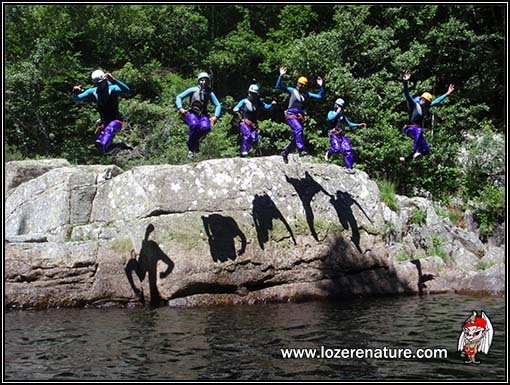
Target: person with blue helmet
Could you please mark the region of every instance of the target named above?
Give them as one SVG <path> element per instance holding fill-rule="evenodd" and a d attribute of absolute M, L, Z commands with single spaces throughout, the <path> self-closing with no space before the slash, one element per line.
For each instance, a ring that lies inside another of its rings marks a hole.
<path fill-rule="evenodd" d="M 286 87 L 282 85 L 283 76 L 287 73 L 287 67 L 280 67 L 280 75 L 277 80 L 276 87 L 278 90 L 287 91 L 290 95 L 288 108 L 285 112 L 285 116 L 287 123 L 293 130 L 293 139 L 286 147 L 281 154 L 282 157 L 285 163 L 288 163 L 288 154 L 297 148 L 301 156 L 305 156 L 308 155 L 305 149 L 303 134 L 304 126 L 304 120 L 305 112 L 304 108 L 307 100 L 312 99 L 318 100 L 323 99 L 324 95 L 323 79 L 317 76 L 316 81 L 320 88 L 318 93 L 307 92 L 306 88 L 308 84 L 308 80 L 306 77 L 302 76 L 298 78 L 296 87 Z"/>
<path fill-rule="evenodd" d="M 221 113 L 221 105 L 210 86 L 210 78 L 209 74 L 205 72 L 201 72 L 197 78 L 198 82 L 198 86 L 190 87 L 176 97 L 176 105 L 179 112 L 183 117 L 189 127 L 189 132 L 187 144 L 189 152 L 188 157 L 192 159 L 199 150 L 200 143 L 210 131 L 212 126 L 215 124 Z M 214 115 L 210 119 L 208 113 L 208 106 L 210 100 L 215 105 Z M 189 104 L 188 109 L 184 109 L 182 104 L 185 97 L 189 97 Z"/>
<path fill-rule="evenodd" d="M 400 161 L 410 161 L 416 159 L 422 155 L 426 155 L 430 153 L 430 149 L 424 135 L 424 131 L 422 126 L 424 117 L 428 114 L 430 107 L 437 105 L 440 103 L 449 95 L 454 92 L 454 85 L 450 84 L 446 93 L 435 99 L 433 97 L 429 92 L 423 92 L 420 96 L 413 98 L 410 94 L 408 88 L 408 82 L 411 76 L 411 72 L 406 70 L 402 78 L 404 85 L 404 94 L 408 106 L 409 118 L 403 129 L 403 133 L 413 139 L 413 153 L 406 157 L 400 157 Z"/>
<path fill-rule="evenodd" d="M 344 123 L 350 127 L 366 127 L 366 123 L 354 123 L 350 121 L 344 113 L 345 102 L 342 98 L 338 98 L 335 102 L 334 110 L 329 111 L 327 118 L 333 128 L 328 133 L 331 146 L 327 151 L 325 155 L 325 160 L 329 162 L 331 155 L 341 152 L 344 154 L 345 167 L 346 167 L 348 173 L 353 173 L 354 155 L 350 141 L 345 132 L 344 127 Z"/>
<path fill-rule="evenodd" d="M 238 102 L 238 104 L 233 108 L 233 112 L 241 114 L 241 120 L 239 124 L 239 127 L 241 135 L 241 157 L 247 157 L 251 147 L 257 144 L 259 140 L 259 128 L 257 124 L 259 116 L 261 110 L 270 110 L 276 102 L 266 103 L 259 95 L 260 87 L 256 84 L 251 84 L 248 89 L 248 93 L 247 97 Z"/>
<path fill-rule="evenodd" d="M 92 82 L 97 86 L 87 89 L 85 92 L 80 85 L 73 87 L 73 100 L 78 101 L 91 102 L 95 102 L 100 118 L 97 122 L 96 134 L 98 134 L 95 144 L 100 154 L 114 154 L 123 149 L 133 149 L 121 141 L 117 143 L 113 144 L 113 140 L 115 136 L 121 129 L 124 123 L 124 118 L 119 111 L 119 104 L 118 95 L 131 93 L 130 88 L 123 82 L 115 78 L 110 72 L 105 73 L 100 68 L 91 73 Z"/>

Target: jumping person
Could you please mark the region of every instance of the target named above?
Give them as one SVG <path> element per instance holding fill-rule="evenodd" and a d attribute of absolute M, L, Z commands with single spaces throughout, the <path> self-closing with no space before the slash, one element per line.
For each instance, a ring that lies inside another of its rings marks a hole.
<path fill-rule="evenodd" d="M 345 103 L 344 99 L 338 98 L 335 102 L 334 110 L 329 111 L 327 118 L 333 128 L 328 133 L 331 146 L 327 151 L 325 155 L 325 160 L 329 162 L 331 155 L 341 152 L 344 154 L 345 167 L 346 167 L 348 173 L 354 173 L 353 167 L 354 161 L 354 152 L 353 154 L 351 143 L 349 139 L 345 134 L 343 127 L 344 123 L 351 127 L 366 127 L 366 123 L 354 123 L 349 120 L 343 112 Z"/>
<path fill-rule="evenodd" d="M 212 126 L 215 124 L 221 113 L 221 105 L 210 87 L 210 77 L 206 72 L 202 72 L 197 76 L 198 85 L 187 89 L 176 97 L 176 105 L 179 112 L 184 118 L 189 127 L 189 132 L 187 144 L 189 150 L 188 157 L 192 159 L 199 150 L 200 143 L 210 131 Z M 209 118 L 207 108 L 210 100 L 215 106 L 214 116 Z M 189 106 L 187 110 L 182 107 L 182 98 L 190 96 Z"/>
<path fill-rule="evenodd" d="M 118 95 L 132 92 L 129 87 L 121 81 L 113 77 L 111 73 L 104 73 L 102 70 L 98 69 L 92 72 L 91 77 L 92 81 L 96 86 L 84 91 L 80 85 L 73 87 L 73 100 L 77 101 L 96 102 L 96 107 L 101 117 L 97 122 L 95 134 L 98 134 L 95 144 L 100 154 L 114 154 L 123 149 L 133 149 L 121 141 L 112 145 L 114 137 L 121 129 L 124 123 L 124 117 L 119 113 L 118 100 Z"/>
<path fill-rule="evenodd" d="M 241 113 L 241 119 L 239 126 L 242 138 L 241 147 L 241 157 L 246 157 L 251 147 L 257 144 L 259 139 L 259 129 L 257 123 L 260 111 L 261 109 L 270 110 L 276 102 L 275 100 L 270 104 L 263 102 L 265 101 L 259 97 L 259 86 L 256 84 L 251 84 L 248 89 L 248 93 L 247 97 L 241 100 L 233 109 L 234 113 Z"/>
<path fill-rule="evenodd" d="M 314 99 L 318 100 L 323 99 L 324 95 L 323 79 L 317 76 L 316 81 L 320 88 L 317 94 L 306 91 L 308 80 L 306 77 L 302 76 L 298 78 L 296 87 L 286 87 L 282 85 L 283 75 L 285 75 L 287 71 L 287 67 L 280 67 L 280 75 L 277 80 L 276 88 L 283 91 L 287 91 L 290 95 L 288 108 L 285 112 L 285 116 L 287 123 L 293 130 L 293 139 L 286 147 L 281 154 L 282 157 L 285 163 L 288 163 L 288 154 L 297 148 L 301 157 L 308 155 L 305 149 L 303 134 L 304 126 L 304 117 L 305 113 L 304 109 L 305 103 L 308 99 Z"/>
<path fill-rule="evenodd" d="M 400 161 L 408 161 L 416 159 L 421 156 L 429 154 L 430 150 L 429 146 L 424 137 L 424 131 L 422 127 L 424 117 L 428 114 L 429 108 L 438 104 L 454 91 L 454 85 L 450 84 L 446 93 L 435 99 L 433 97 L 429 92 L 422 93 L 421 96 L 413 98 L 410 94 L 408 88 L 408 82 L 411 76 L 411 72 L 406 70 L 402 78 L 404 85 L 404 94 L 407 102 L 409 114 L 409 121 L 404 125 L 403 133 L 413 139 L 413 153 L 406 157 L 400 157 Z"/>

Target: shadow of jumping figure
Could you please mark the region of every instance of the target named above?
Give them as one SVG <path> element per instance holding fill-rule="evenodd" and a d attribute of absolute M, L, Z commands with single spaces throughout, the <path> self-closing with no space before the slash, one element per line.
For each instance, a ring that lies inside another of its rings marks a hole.
<path fill-rule="evenodd" d="M 314 214 L 311 205 L 314 196 L 321 191 L 330 197 L 330 195 L 318 182 L 314 180 L 308 172 L 305 172 L 305 177 L 300 179 L 296 178 L 291 178 L 285 175 L 287 182 L 293 186 L 302 202 L 307 222 L 313 237 L 316 241 L 320 241 L 319 240 L 314 224 Z"/>
<path fill-rule="evenodd" d="M 246 237 L 233 218 L 224 216 L 217 214 L 212 214 L 207 217 L 203 216 L 201 217 L 203 222 L 205 231 L 208 237 L 211 255 L 214 261 L 226 262 L 228 259 L 235 260 L 237 255 L 241 255 L 245 252 L 247 243 Z M 240 237 L 241 245 L 241 249 L 236 252 L 235 243 L 235 239 L 238 235 Z"/>
<path fill-rule="evenodd" d="M 276 206 L 273 200 L 265 193 L 261 195 L 256 194 L 253 200 L 252 214 L 257 234 L 258 242 L 262 250 L 264 247 L 264 243 L 269 242 L 269 231 L 273 229 L 273 219 L 281 220 L 289 233 L 295 245 L 297 244 L 292 230 L 283 215 Z"/>
<path fill-rule="evenodd" d="M 352 234 L 351 238 L 359 252 L 362 252 L 360 245 L 360 234 L 356 219 L 355 218 L 351 206 L 355 204 L 363 212 L 370 222 L 372 221 L 365 212 L 362 208 L 352 197 L 348 192 L 337 191 L 335 196 L 329 194 L 331 203 L 335 209 L 339 218 L 340 222 L 346 231 L 350 227 Z"/>
<path fill-rule="evenodd" d="M 140 299 L 143 304 L 145 304 L 145 298 L 143 293 L 143 289 L 138 289 L 134 283 L 132 274 L 133 270 L 142 283 L 148 272 L 150 292 L 150 305 L 156 307 L 160 306 L 161 302 L 161 298 L 157 286 L 157 264 L 160 260 L 167 264 L 167 269 L 159 274 L 161 279 L 168 276 L 174 268 L 174 263 L 161 249 L 157 243 L 148 239 L 150 235 L 154 230 L 154 226 L 150 223 L 147 227 L 144 240 L 142 242 L 142 246 L 139 253 L 139 257 L 137 261 L 135 251 L 131 249 L 131 258 L 126 265 L 125 270 L 128 280 L 134 292 Z"/>
<path fill-rule="evenodd" d="M 420 260 L 416 259 L 415 260 L 411 260 L 411 264 L 412 262 L 416 266 L 418 274 L 418 283 L 417 281 L 418 291 L 420 296 L 423 295 L 423 289 L 427 289 L 427 285 L 424 283 L 426 282 L 434 279 L 436 277 L 432 274 L 423 274 Z"/>

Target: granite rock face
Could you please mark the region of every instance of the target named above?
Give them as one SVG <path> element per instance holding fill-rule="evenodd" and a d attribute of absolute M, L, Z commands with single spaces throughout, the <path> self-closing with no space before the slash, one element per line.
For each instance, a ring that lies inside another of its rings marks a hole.
<path fill-rule="evenodd" d="M 465 290 L 498 294 L 504 290 L 504 248 L 482 244 L 474 234 L 458 228 L 435 214 L 432 203 L 422 198 L 398 197 L 399 211 L 394 212 L 381 202 L 377 185 L 362 170 L 350 175 L 336 165 L 307 162 L 292 156 L 288 165 L 275 156 L 249 159 L 243 158 L 218 159 L 183 165 L 140 166 L 125 172 L 116 166 L 71 166 L 66 160 L 13 162 L 6 163 L 7 186 L 5 205 L 5 303 L 10 308 L 50 307 L 137 303 L 188 305 L 220 303 L 251 303 L 407 293 L 428 293 Z M 427 213 L 426 222 L 419 225 L 409 223 L 410 213 L 417 208 Z M 476 270 L 485 257 L 487 270 Z M 407 253 L 409 261 L 401 261 L 401 253 Z"/>

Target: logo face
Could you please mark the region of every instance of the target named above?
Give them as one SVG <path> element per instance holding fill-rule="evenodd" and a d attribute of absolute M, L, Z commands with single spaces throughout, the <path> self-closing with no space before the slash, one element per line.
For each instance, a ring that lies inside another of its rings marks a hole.
<path fill-rule="evenodd" d="M 491 322 L 484 311 L 481 311 L 481 316 L 477 315 L 476 311 L 473 312 L 466 320 L 463 325 L 461 333 L 458 342 L 458 351 L 460 351 L 462 356 L 466 357 L 465 364 L 478 364 L 481 362 L 476 360 L 476 355 L 479 353 L 487 354 L 491 346 L 493 335 L 493 328 Z"/>

